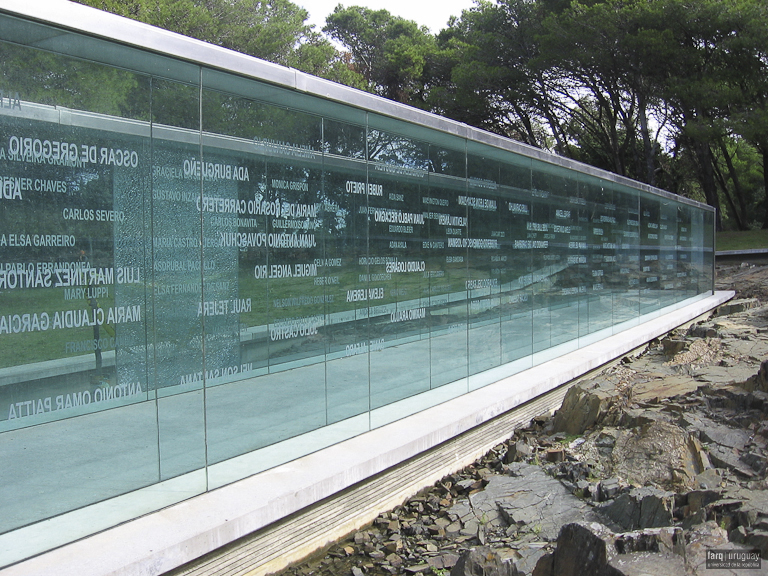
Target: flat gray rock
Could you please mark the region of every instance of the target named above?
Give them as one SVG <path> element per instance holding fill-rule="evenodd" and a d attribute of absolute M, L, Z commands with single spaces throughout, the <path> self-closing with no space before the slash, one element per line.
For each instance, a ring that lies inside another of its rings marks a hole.
<path fill-rule="evenodd" d="M 465 551 L 451 570 L 450 576 L 524 576 L 524 573 L 518 571 L 514 563 L 501 557 L 496 550 L 486 547 L 477 547 Z"/>
<path fill-rule="evenodd" d="M 491 521 L 500 516 L 507 525 L 517 526 L 520 531 L 532 533 L 540 540 L 554 541 L 563 525 L 579 521 L 606 521 L 597 517 L 588 503 L 574 496 L 557 480 L 547 475 L 540 467 L 521 463 L 516 463 L 510 466 L 513 476 L 493 476 L 484 491 L 471 495 L 470 503 L 474 516 L 482 523 Z"/>
<path fill-rule="evenodd" d="M 675 501 L 675 493 L 648 487 L 634 488 L 628 493 L 624 493 L 600 507 L 600 512 L 612 520 L 624 530 L 632 530 L 670 526 L 673 520 L 673 512 Z"/>
<path fill-rule="evenodd" d="M 690 427 L 700 432 L 704 441 L 718 444 L 724 448 L 735 449 L 739 451 L 743 451 L 750 438 L 750 433 L 740 428 L 730 427 L 719 423 L 701 414 L 687 414 L 683 419 L 688 423 Z"/>

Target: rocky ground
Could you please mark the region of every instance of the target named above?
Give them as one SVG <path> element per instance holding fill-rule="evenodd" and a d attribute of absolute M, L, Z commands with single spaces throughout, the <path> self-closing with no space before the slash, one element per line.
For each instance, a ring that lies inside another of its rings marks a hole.
<path fill-rule="evenodd" d="M 737 300 L 723 306 L 709 319 L 675 331 L 574 386 L 555 415 L 543 414 L 474 464 L 442 480 L 395 509 L 379 516 L 372 524 L 309 559 L 282 572 L 280 576 L 384 576 L 421 573 L 437 576 L 577 576 L 655 576 L 743 574 L 768 574 L 768 419 L 768 266 L 735 265 L 718 268 L 718 289 L 737 289 Z M 707 550 L 729 550 L 748 560 L 753 549 L 762 551 L 762 569 L 718 569 L 706 567 Z"/>

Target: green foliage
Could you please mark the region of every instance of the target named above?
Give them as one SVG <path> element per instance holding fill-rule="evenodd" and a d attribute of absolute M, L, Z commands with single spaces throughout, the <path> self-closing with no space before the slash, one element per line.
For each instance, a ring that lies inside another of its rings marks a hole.
<path fill-rule="evenodd" d="M 93 63 L 6 43 L 0 49 L 0 57 L 4 63 L 0 75 L 6 92 L 22 94 L 25 99 L 43 104 L 90 110 L 97 113 L 127 117 L 140 118 L 143 111 L 147 109 L 145 99 L 136 94 L 142 79 L 133 73 Z"/>
<path fill-rule="evenodd" d="M 434 38 L 425 27 L 420 27 L 414 22 L 392 15 L 386 10 L 374 10 L 357 6 L 346 8 L 339 4 L 329 17 L 324 31 L 347 48 L 351 54 L 353 67 L 365 80 L 367 89 L 388 98 L 402 102 L 416 103 L 424 98 L 424 78 L 431 55 L 435 52 L 436 46 Z"/>
<path fill-rule="evenodd" d="M 300 43 L 296 49 L 292 52 L 288 59 L 287 65 L 301 71 L 359 89 L 365 89 L 367 85 L 364 78 L 351 67 L 345 54 L 341 54 L 324 38 L 319 33 L 311 32 L 305 42 Z"/>
<path fill-rule="evenodd" d="M 133 0 L 126 2 L 115 0 L 78 0 L 82 3 L 152 25 L 274 62 L 285 64 L 290 54 L 311 30 L 305 22 L 308 16 L 307 11 L 286 0 L 164 0 Z"/>
<path fill-rule="evenodd" d="M 287 0 L 77 0 L 81 3 L 253 56 L 356 87 L 363 86 L 362 78 L 354 73 L 333 45 L 306 23 L 308 14 L 306 10 Z"/>
<path fill-rule="evenodd" d="M 438 51 L 427 101 L 434 111 L 639 180 L 698 197 L 718 208 L 732 226 L 748 227 L 746 214 L 758 214 L 768 226 L 768 211 L 764 208 L 768 158 L 768 9 L 760 0 L 702 0 L 694 3 L 677 0 L 500 0 L 493 4 L 483 1 L 457 18 L 438 35 Z M 763 182 L 755 180 L 755 164 L 731 160 L 745 157 L 747 147 L 761 154 Z M 738 139 L 739 154 L 722 153 Z"/>
<path fill-rule="evenodd" d="M 339 5 L 328 18 L 324 32 L 346 48 L 341 53 L 325 38 L 306 24 L 307 11 L 287 0 L 79 0 L 90 5 L 449 116 L 457 120 L 707 202 L 718 208 L 718 225 L 738 229 L 768 225 L 768 25 L 768 4 L 761 0 L 480 0 L 435 36 L 417 24 L 383 10 Z M 87 99 L 90 108 L 114 114 L 146 114 L 146 105 L 132 105 L 137 79 L 126 73 L 103 71 L 106 90 L 76 90 L 62 77 L 39 78 L 48 94 L 57 93 L 59 105 Z M 172 99 L 152 104 L 170 114 L 183 115 L 183 103 Z M 3 73 L 13 86 L 13 67 Z M 214 119 L 224 114 L 211 109 L 208 116 Z M 32 59 L 31 65 L 56 70 Z M 441 159 L 429 159 L 434 166 L 442 166 Z"/>
<path fill-rule="evenodd" d="M 483 1 L 473 8 L 465 11 L 437 36 L 439 49 L 435 60 L 433 85 L 428 101 L 433 110 L 469 124 L 512 137 L 533 145 L 545 147 L 549 135 L 543 126 L 548 97 L 540 71 L 531 64 L 538 53 L 537 35 L 541 28 L 540 8 L 538 4 L 524 0 L 503 0 L 497 4 Z"/>

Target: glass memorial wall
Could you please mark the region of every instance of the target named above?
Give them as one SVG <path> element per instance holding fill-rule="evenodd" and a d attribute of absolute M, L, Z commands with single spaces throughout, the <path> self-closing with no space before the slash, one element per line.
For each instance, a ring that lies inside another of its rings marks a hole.
<path fill-rule="evenodd" d="M 492 146 L 452 133 L 220 70 L 2 14 L 0 18 L 0 191 L 0 534 L 179 477 L 185 487 L 169 498 L 182 499 L 249 475 L 482 386 L 631 326 L 660 311 L 711 293 L 713 286 L 713 215 L 708 207 L 582 167 L 518 153 L 521 147 Z M 313 441 L 312 431 L 329 432 Z"/>

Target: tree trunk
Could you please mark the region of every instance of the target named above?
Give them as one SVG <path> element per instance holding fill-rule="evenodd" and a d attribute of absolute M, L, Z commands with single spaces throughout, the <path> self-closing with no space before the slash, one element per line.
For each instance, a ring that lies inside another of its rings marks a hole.
<path fill-rule="evenodd" d="M 647 108 L 645 95 L 641 93 L 638 96 L 638 112 L 645 159 L 646 169 L 646 182 L 655 187 L 655 164 L 653 156 L 653 149 L 648 128 L 647 117 Z"/>
<path fill-rule="evenodd" d="M 764 204 L 765 208 L 765 212 L 764 219 L 762 227 L 764 229 L 768 229 L 768 147 L 768 143 L 764 143 L 759 147 L 762 151 L 763 165 L 764 187 L 765 195 Z"/>
<path fill-rule="evenodd" d="M 716 231 L 722 231 L 722 221 L 720 204 L 714 175 L 713 160 L 712 154 L 707 142 L 696 141 L 693 144 L 697 161 L 699 165 L 699 178 L 706 201 L 709 205 L 715 208 L 715 223 Z"/>
<path fill-rule="evenodd" d="M 724 196 L 736 222 L 738 230 L 743 231 L 749 229 L 743 218 L 741 213 L 737 208 L 727 186 L 727 182 L 722 173 L 716 161 L 713 165 L 714 173 L 717 183 L 719 184 Z"/>
<path fill-rule="evenodd" d="M 740 229 L 744 230 L 748 229 L 748 217 L 744 193 L 743 189 L 732 161 L 732 157 L 728 151 L 727 147 L 722 139 L 719 140 L 719 145 L 725 159 L 734 187 L 734 193 L 738 202 L 739 217 L 736 219 L 741 222 Z"/>

